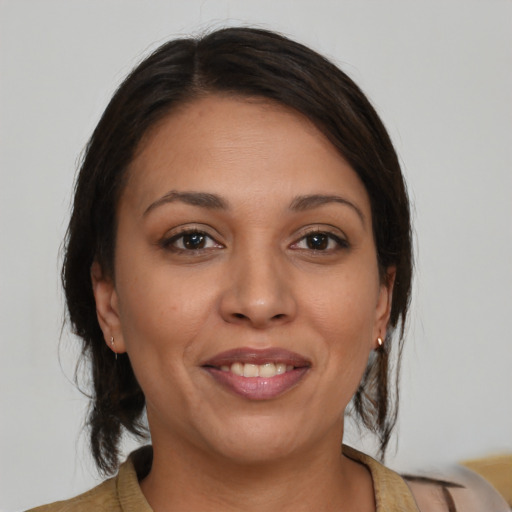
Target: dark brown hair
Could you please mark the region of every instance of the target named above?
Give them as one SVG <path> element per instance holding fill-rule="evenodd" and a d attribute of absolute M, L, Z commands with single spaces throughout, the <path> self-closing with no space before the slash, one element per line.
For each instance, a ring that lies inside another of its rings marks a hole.
<path fill-rule="evenodd" d="M 354 412 L 364 425 L 379 436 L 381 451 L 384 455 L 397 414 L 398 397 L 395 393 L 403 338 L 403 328 L 409 304 L 412 268 L 411 233 L 408 197 L 396 154 L 385 128 L 366 97 L 350 78 L 329 61 L 307 47 L 272 32 L 247 28 L 226 28 L 197 39 L 177 39 L 164 44 L 132 71 L 119 88 L 108 105 L 86 148 L 76 184 L 73 210 L 67 233 L 65 258 L 62 274 L 70 323 L 77 335 L 83 339 L 83 354 L 90 362 L 93 384 L 89 422 L 92 451 L 99 468 L 106 473 L 115 471 L 118 464 L 118 445 L 124 429 L 136 435 L 143 435 L 145 431 L 142 422 L 145 399 L 135 377 L 128 357 L 124 354 L 116 360 L 107 346 L 97 320 L 90 274 L 91 264 L 97 260 L 105 273 L 116 279 L 113 264 L 116 233 L 116 208 L 123 190 L 127 170 L 141 139 L 154 124 L 178 106 L 204 94 L 217 93 L 266 98 L 292 108 L 309 118 L 325 135 L 349 163 L 364 184 L 369 195 L 379 267 L 383 280 L 390 265 L 397 267 L 388 335 L 383 347 L 373 354 L 353 401 Z M 397 356 L 394 372 L 390 371 L 390 355 L 393 333 L 398 326 L 399 332 L 394 343 Z"/>

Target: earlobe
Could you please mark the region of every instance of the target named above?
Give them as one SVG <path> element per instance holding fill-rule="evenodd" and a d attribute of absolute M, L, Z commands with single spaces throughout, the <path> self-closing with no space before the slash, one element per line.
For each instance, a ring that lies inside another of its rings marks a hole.
<path fill-rule="evenodd" d="M 113 279 L 105 275 L 100 264 L 95 261 L 91 267 L 91 279 L 93 292 L 95 299 L 98 322 L 103 333 L 105 343 L 113 350 L 111 340 L 115 338 L 115 353 L 123 353 L 126 351 L 121 330 L 118 306 L 117 294 Z"/>
<path fill-rule="evenodd" d="M 385 340 L 387 328 L 391 312 L 392 304 L 392 299 L 396 273 L 396 267 L 392 266 L 387 269 L 385 274 L 382 279 L 376 311 L 376 317 L 374 339 L 376 344 L 375 348 L 379 348 L 382 344 L 376 340 Z"/>

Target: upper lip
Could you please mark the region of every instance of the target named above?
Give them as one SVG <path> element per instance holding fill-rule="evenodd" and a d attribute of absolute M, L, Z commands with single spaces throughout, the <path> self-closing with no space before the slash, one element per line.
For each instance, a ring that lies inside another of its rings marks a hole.
<path fill-rule="evenodd" d="M 268 363 L 280 363 L 297 367 L 307 367 L 311 366 L 311 362 L 306 358 L 294 352 L 281 348 L 256 349 L 250 348 L 236 348 L 218 354 L 202 363 L 201 366 L 214 367 L 228 366 L 236 362 L 260 365 Z"/>

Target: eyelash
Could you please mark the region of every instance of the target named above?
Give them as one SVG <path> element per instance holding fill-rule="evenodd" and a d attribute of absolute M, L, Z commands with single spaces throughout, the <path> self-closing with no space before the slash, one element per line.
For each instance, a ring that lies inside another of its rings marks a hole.
<path fill-rule="evenodd" d="M 159 244 L 163 249 L 166 249 L 176 253 L 184 253 L 195 254 L 204 252 L 214 248 L 222 248 L 223 246 L 207 233 L 199 229 L 192 229 L 184 229 L 168 238 L 163 239 Z M 214 243 L 211 247 L 190 248 L 181 247 L 177 247 L 176 244 L 180 239 L 184 243 L 185 237 L 193 235 L 201 236 L 205 241 L 206 239 Z"/>
<path fill-rule="evenodd" d="M 337 245 L 333 248 L 328 247 L 323 249 L 312 248 L 310 247 L 298 248 L 297 249 L 306 251 L 310 251 L 317 255 L 321 255 L 323 253 L 331 253 L 339 250 L 348 249 L 349 245 L 348 241 L 344 238 L 326 230 L 317 228 L 317 229 L 311 230 L 303 234 L 297 241 L 293 243 L 291 247 L 298 246 L 302 241 L 307 243 L 307 239 L 312 237 L 321 235 L 326 237 L 328 243 L 333 242 Z"/>
<path fill-rule="evenodd" d="M 223 248 L 224 246 L 218 242 L 206 232 L 199 229 L 190 228 L 182 231 L 162 240 L 159 244 L 162 248 L 178 254 L 201 254 L 209 250 L 217 248 Z M 339 250 L 348 249 L 349 245 L 347 240 L 331 232 L 318 228 L 305 233 L 296 241 L 289 246 L 293 249 L 310 252 L 317 255 L 330 254 Z M 193 235 L 201 237 L 201 241 L 211 245 L 209 247 L 189 248 L 177 246 L 177 242 L 181 240 L 182 245 L 186 244 L 185 237 Z M 315 236 L 323 236 L 326 238 L 322 242 L 327 242 L 327 246 L 321 249 L 312 247 L 298 247 L 302 242 L 308 243 L 308 239 Z M 328 247 L 333 241 L 336 247 Z"/>

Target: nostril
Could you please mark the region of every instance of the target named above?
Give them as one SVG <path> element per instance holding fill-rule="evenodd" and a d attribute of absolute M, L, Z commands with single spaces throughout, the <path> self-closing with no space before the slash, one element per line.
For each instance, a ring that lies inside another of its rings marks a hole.
<path fill-rule="evenodd" d="M 283 314 L 276 314 L 278 315 L 274 315 L 273 318 L 273 319 L 277 319 L 275 320 L 283 318 L 287 315 Z"/>
<path fill-rule="evenodd" d="M 246 317 L 246 316 L 240 313 L 235 313 L 233 316 L 239 319 L 245 319 Z"/>

